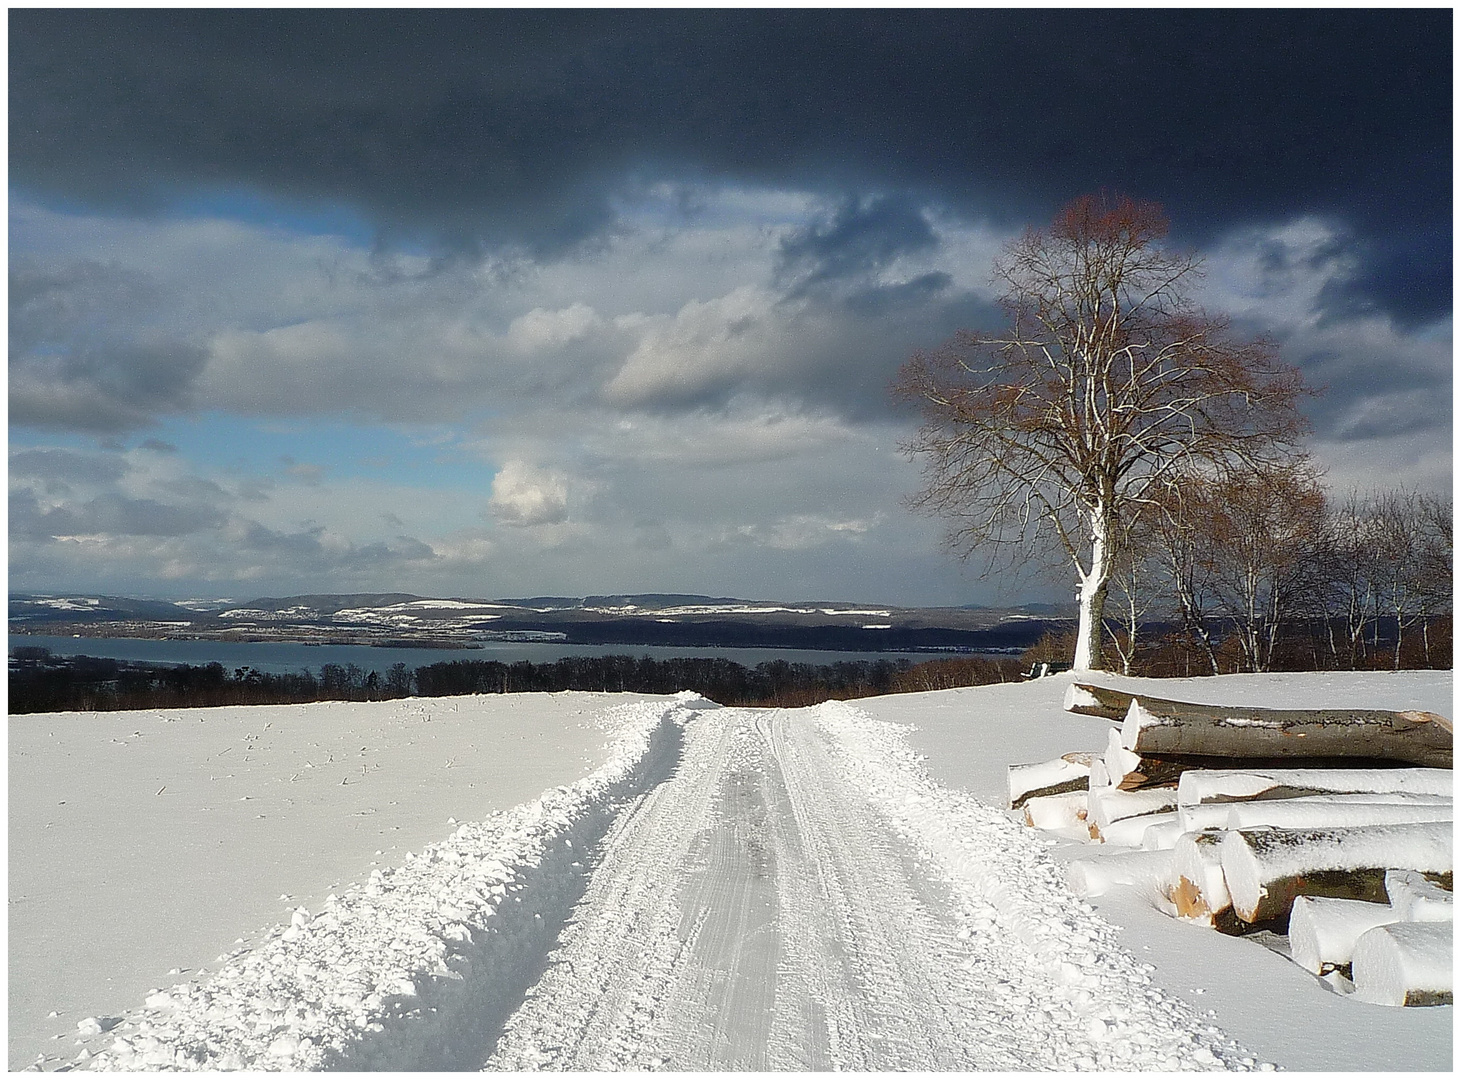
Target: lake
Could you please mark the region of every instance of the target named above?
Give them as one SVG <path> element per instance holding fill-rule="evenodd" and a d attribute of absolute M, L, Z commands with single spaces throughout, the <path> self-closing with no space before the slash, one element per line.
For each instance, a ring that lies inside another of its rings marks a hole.
<path fill-rule="evenodd" d="M 647 656 L 659 660 L 681 657 L 720 657 L 748 667 L 774 660 L 821 665 L 857 660 L 908 660 L 915 663 L 933 659 L 974 655 L 1010 655 L 941 651 L 919 652 L 852 652 L 790 649 L 603 645 L 579 645 L 551 642 L 483 642 L 480 648 L 421 648 L 350 645 L 308 645 L 286 642 L 236 642 L 205 640 L 156 640 L 133 638 L 66 637 L 43 635 L 10 635 L 8 647 L 39 646 L 58 656 L 82 655 L 135 662 L 200 665 L 218 662 L 231 671 L 246 666 L 272 675 L 307 670 L 318 676 L 323 664 L 353 664 L 366 671 L 385 672 L 396 663 L 405 663 L 409 669 L 454 660 L 549 663 L 566 656 L 593 656 L 616 655 Z"/>

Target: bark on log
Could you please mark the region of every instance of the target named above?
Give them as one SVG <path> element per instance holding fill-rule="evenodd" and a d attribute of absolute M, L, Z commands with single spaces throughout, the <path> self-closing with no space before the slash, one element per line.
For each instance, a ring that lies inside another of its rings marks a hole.
<path fill-rule="evenodd" d="M 1355 944 L 1364 933 L 1377 926 L 1403 921 L 1390 905 L 1331 897 L 1298 896 L 1293 902 L 1289 922 L 1290 956 L 1298 965 L 1318 976 L 1336 968 L 1347 967 L 1351 962 Z"/>
<path fill-rule="evenodd" d="M 1352 971 L 1356 998 L 1373 1003 L 1397 1006 L 1452 1004 L 1452 962 L 1453 950 L 1452 927 L 1448 924 L 1426 923 L 1396 923 L 1374 928 L 1360 937 L 1354 948 Z"/>
<path fill-rule="evenodd" d="M 1008 783 L 1011 809 L 1020 809 L 1029 798 L 1086 790 L 1090 771 L 1090 762 L 1072 761 L 1078 755 L 1067 755 L 1050 761 L 1026 764 L 1013 764 L 1008 766 Z"/>
<path fill-rule="evenodd" d="M 1446 769 L 1396 768 L 1375 770 L 1295 768 L 1291 769 L 1189 770 L 1181 775 L 1178 786 L 1178 806 L 1189 806 L 1210 802 L 1232 802 L 1256 799 L 1281 799 L 1328 794 L 1388 793 L 1395 792 L 1452 797 L 1452 772 Z"/>
<path fill-rule="evenodd" d="M 1194 755 L 1235 758 L 1257 757 L 1287 759 L 1336 758 L 1368 758 L 1442 769 L 1452 768 L 1453 736 L 1451 720 L 1430 712 L 1344 709 L 1288 710 L 1219 706 L 1181 702 L 1136 695 L 1122 721 L 1122 746 L 1141 755 Z"/>
<path fill-rule="evenodd" d="M 1129 708 L 1133 694 L 1091 684 L 1071 682 L 1065 693 L 1063 706 L 1066 711 L 1086 715 L 1099 716 L 1119 723 L 1123 720 Z"/>
<path fill-rule="evenodd" d="M 1449 883 L 1452 864 L 1450 823 L 1421 823 L 1325 830 L 1264 828 L 1226 832 L 1220 847 L 1223 876 L 1237 917 L 1249 923 L 1286 921 L 1296 895 L 1337 897 L 1386 903 L 1385 878 L 1387 869 L 1409 869 L 1443 877 Z"/>

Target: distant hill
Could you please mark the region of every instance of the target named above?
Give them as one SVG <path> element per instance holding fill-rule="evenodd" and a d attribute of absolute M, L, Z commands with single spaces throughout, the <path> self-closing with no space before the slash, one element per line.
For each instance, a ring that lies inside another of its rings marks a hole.
<path fill-rule="evenodd" d="M 396 593 L 307 594 L 214 604 L 195 600 L 183 604 L 115 597 L 14 595 L 10 599 L 11 633 L 364 644 L 460 645 L 498 640 L 532 640 L 591 645 L 705 647 L 773 647 L 862 652 L 926 650 L 1019 650 L 1035 642 L 1049 627 L 1066 625 L 1050 606 L 913 608 L 840 602 L 791 602 L 659 593 L 504 599 L 436 598 Z"/>

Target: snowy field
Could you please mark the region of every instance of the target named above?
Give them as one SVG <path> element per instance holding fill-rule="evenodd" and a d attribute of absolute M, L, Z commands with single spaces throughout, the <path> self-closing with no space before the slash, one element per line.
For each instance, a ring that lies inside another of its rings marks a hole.
<path fill-rule="evenodd" d="M 1390 1009 L 1341 998 L 1267 948 L 1167 919 L 1125 890 L 1079 901 L 1063 886 L 1062 861 L 1091 848 L 1052 842 L 1004 813 L 1006 764 L 1102 747 L 1109 723 L 1060 710 L 1068 675 L 1024 684 L 888 697 L 800 710 L 721 709 L 702 699 L 560 694 L 206 710 L 17 716 L 10 719 L 10 1068 L 57 1068 L 78 1059 L 106 1068 L 403 1069 L 1151 1069 L 1450 1070 L 1453 1009 Z M 1151 682 L 1162 696 L 1236 704 L 1421 708 L 1453 715 L 1449 673 L 1255 676 Z"/>

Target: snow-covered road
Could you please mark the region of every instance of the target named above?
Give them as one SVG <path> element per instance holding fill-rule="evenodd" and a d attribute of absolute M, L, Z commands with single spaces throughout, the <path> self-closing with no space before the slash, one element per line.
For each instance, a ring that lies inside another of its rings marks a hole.
<path fill-rule="evenodd" d="M 893 1070 L 1252 1067 L 1255 1062 L 1179 1004 L 1151 989 L 1140 966 L 1112 947 L 1109 929 L 1059 887 L 1038 842 L 999 815 L 935 789 L 895 756 L 896 734 L 843 705 L 791 711 L 729 709 L 700 712 L 689 724 L 676 772 L 621 815 L 608 833 L 586 890 L 539 980 L 508 1022 L 485 1066 L 490 1069 Z M 1006 865 L 991 868 L 982 857 L 998 848 Z"/>
<path fill-rule="evenodd" d="M 918 1069 L 1252 1069 L 1260 1064 L 1190 1006 L 1153 985 L 1149 968 L 1117 945 L 1116 931 L 1065 888 L 1045 841 L 972 796 L 934 784 L 906 743 L 907 729 L 835 701 L 802 710 L 723 709 L 691 695 L 610 710 L 616 741 L 605 764 L 576 783 L 458 831 L 264 935 L 208 978 L 151 994 L 143 1008 L 86 1034 L 81 1061 L 93 1068 L 729 1070 Z"/>

